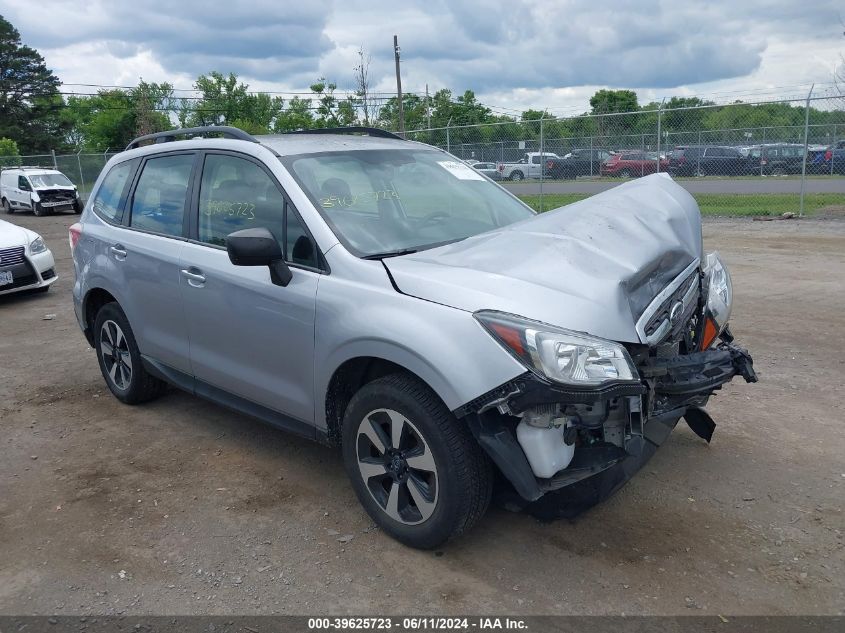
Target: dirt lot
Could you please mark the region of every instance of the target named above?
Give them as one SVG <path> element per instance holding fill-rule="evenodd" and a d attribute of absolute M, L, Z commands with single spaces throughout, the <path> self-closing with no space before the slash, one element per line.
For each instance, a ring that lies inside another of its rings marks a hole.
<path fill-rule="evenodd" d="M 593 614 L 727 614 L 845 613 L 845 409 L 845 220 L 763 222 L 708 220 L 705 246 L 721 250 L 732 268 L 735 290 L 733 332 L 753 352 L 761 383 L 733 383 L 711 401 L 710 411 L 719 426 L 710 447 L 681 425 L 642 472 L 614 498 L 573 522 L 540 523 L 528 516 L 494 509 L 471 534 L 437 552 L 421 553 L 399 545 L 374 528 L 355 499 L 336 453 L 175 391 L 148 406 L 126 407 L 110 396 L 74 319 L 70 293 L 73 276 L 65 229 L 75 218 L 15 216 L 13 221 L 41 232 L 57 256 L 60 279 L 46 295 L 0 299 L 0 614 L 440 613 Z"/>

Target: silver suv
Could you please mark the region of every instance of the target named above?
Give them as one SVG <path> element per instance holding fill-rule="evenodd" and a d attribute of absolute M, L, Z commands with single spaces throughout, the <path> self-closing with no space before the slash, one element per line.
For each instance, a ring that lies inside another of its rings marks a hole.
<path fill-rule="evenodd" d="M 378 130 L 354 128 L 254 137 L 232 127 L 174 130 L 137 139 L 105 165 L 79 222 L 69 228 L 76 278 L 73 292 L 76 315 L 113 395 L 129 405 L 151 400 L 170 384 L 298 434 L 341 447 L 346 469 L 362 505 L 383 529 L 405 544 L 429 549 L 464 531 L 483 517 L 495 488 L 511 506 L 593 504 L 612 494 L 649 458 L 682 417 L 708 441 L 715 425 L 702 408 L 715 390 L 738 374 L 756 381 L 749 354 L 732 343 L 727 324 L 733 298 L 729 274 L 717 254 L 703 255 L 699 210 L 691 196 L 664 174 L 643 178 L 559 210 L 538 215 L 498 185 L 444 151 Z"/>

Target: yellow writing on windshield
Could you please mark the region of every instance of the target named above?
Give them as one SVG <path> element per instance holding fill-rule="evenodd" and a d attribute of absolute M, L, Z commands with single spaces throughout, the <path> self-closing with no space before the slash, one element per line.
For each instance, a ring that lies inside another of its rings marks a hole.
<path fill-rule="evenodd" d="M 393 190 L 381 190 L 379 191 L 371 191 L 352 195 L 344 196 L 333 195 L 320 198 L 320 205 L 324 208 L 335 208 L 337 207 L 348 208 L 371 202 L 376 202 L 380 200 L 399 199 L 398 193 Z"/>

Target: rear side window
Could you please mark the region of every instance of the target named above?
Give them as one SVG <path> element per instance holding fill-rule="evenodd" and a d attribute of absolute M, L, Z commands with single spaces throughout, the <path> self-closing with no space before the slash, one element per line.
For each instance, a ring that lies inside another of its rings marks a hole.
<path fill-rule="evenodd" d="M 194 160 L 194 154 L 182 154 L 152 158 L 146 161 L 134 191 L 131 208 L 130 227 L 170 236 L 182 236 L 184 214 L 188 187 Z"/>
<path fill-rule="evenodd" d="M 104 179 L 92 203 L 92 209 L 100 217 L 110 222 L 119 223 L 124 193 L 126 189 L 126 185 L 134 171 L 138 160 L 132 160 L 115 165 L 108 173 Z"/>

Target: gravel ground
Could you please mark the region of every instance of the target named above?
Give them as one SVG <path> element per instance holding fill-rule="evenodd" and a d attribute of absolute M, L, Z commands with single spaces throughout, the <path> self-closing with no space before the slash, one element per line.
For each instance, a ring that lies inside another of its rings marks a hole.
<path fill-rule="evenodd" d="M 352 493 L 337 453 L 176 391 L 146 406 L 126 407 L 110 396 L 74 319 L 70 292 L 73 276 L 66 235 L 72 216 L 11 218 L 43 234 L 56 256 L 60 279 L 46 295 L 0 298 L 0 614 L 512 613 L 519 614 L 837 614 L 845 613 L 843 379 L 845 375 L 845 221 L 706 221 L 706 248 L 719 248 L 732 268 L 736 299 L 732 328 L 739 341 L 753 352 L 761 383 L 730 383 L 708 408 L 719 426 L 710 446 L 681 425 L 639 475 L 613 498 L 574 521 L 545 522 L 493 508 L 475 531 L 437 552 L 418 552 L 401 546 L 373 527 Z"/>

